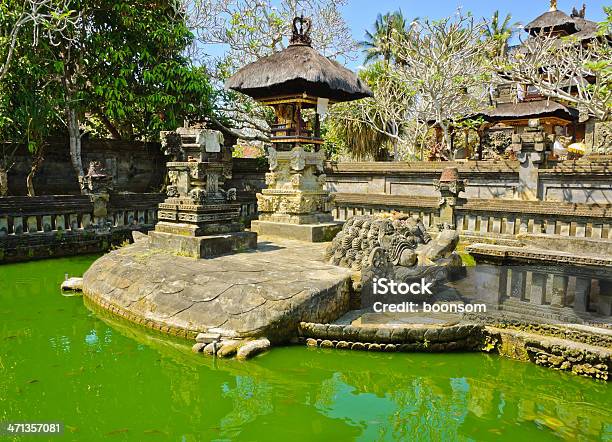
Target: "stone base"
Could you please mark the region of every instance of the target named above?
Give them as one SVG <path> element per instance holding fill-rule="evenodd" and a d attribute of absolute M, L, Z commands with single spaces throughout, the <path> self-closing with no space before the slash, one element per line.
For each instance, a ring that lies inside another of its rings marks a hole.
<path fill-rule="evenodd" d="M 324 323 L 334 320 L 348 311 L 350 292 L 350 271 L 320 262 L 326 245 L 293 241 L 277 241 L 248 253 L 229 254 L 212 259 L 192 259 L 151 249 L 151 241 L 140 240 L 105 255 L 92 264 L 83 277 L 83 293 L 89 306 L 96 305 L 130 321 L 162 332 L 193 339 L 201 332 L 222 340 L 267 337 L 272 344 L 286 343 L 296 336 L 298 325 L 301 321 Z"/>
<path fill-rule="evenodd" d="M 240 232 L 244 230 L 244 225 L 239 222 L 215 223 L 204 223 L 200 225 L 187 223 L 180 223 L 163 221 L 159 221 L 155 227 L 155 231 L 165 233 L 184 236 L 199 237 L 209 235 L 220 235 Z"/>
<path fill-rule="evenodd" d="M 307 214 L 296 214 L 274 213 L 263 213 L 259 212 L 259 220 L 262 221 L 287 224 L 313 224 L 330 223 L 334 222 L 334 216 L 330 213 L 324 213 L 320 212 Z"/>
<path fill-rule="evenodd" d="M 149 233 L 151 247 L 156 248 L 163 249 L 182 256 L 197 258 L 209 258 L 226 254 L 248 250 L 257 248 L 257 233 L 253 232 L 234 232 L 226 234 L 202 236 L 196 237 L 154 231 Z"/>
<path fill-rule="evenodd" d="M 260 235 L 273 236 L 309 242 L 326 242 L 331 241 L 342 228 L 344 222 L 334 222 L 315 224 L 293 224 L 265 221 L 259 220 L 251 221 L 251 230 L 258 233 Z"/>

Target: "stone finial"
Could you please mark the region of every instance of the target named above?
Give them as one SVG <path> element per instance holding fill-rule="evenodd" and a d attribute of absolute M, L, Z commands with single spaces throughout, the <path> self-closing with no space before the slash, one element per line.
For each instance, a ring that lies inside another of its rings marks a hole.
<path fill-rule="evenodd" d="M 441 194 L 443 198 L 447 198 L 452 197 L 457 198 L 460 193 L 465 190 L 465 180 L 459 179 L 458 169 L 455 167 L 447 167 L 443 170 L 439 180 L 434 180 L 434 186 Z"/>
<path fill-rule="evenodd" d="M 455 219 L 454 208 L 459 203 L 459 194 L 465 190 L 465 180 L 460 179 L 457 167 L 448 167 L 443 170 L 439 180 L 434 180 L 434 186 L 436 190 L 440 192 L 439 209 L 439 215 L 437 221 L 437 225 L 448 226 L 454 229 L 455 224 L 454 219 Z"/>
<path fill-rule="evenodd" d="M 557 11 L 558 8 L 557 3 L 558 3 L 557 0 L 551 0 L 550 3 L 550 11 Z"/>
<path fill-rule="evenodd" d="M 446 167 L 443 171 L 440 178 L 439 182 L 447 182 L 456 181 L 459 179 L 459 175 L 458 170 L 456 167 Z"/>
<path fill-rule="evenodd" d="M 310 32 L 312 24 L 311 19 L 302 15 L 294 18 L 292 24 L 292 36 L 290 40 L 290 45 L 304 45 L 311 46 L 312 40 L 310 36 Z"/>

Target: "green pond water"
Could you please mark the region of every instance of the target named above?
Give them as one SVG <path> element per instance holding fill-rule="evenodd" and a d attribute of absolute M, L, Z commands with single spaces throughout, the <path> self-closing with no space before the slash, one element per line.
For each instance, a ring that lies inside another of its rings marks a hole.
<path fill-rule="evenodd" d="M 64 421 L 65 434 L 48 440 L 133 440 L 137 441 L 262 440 L 276 441 L 327 440 L 513 440 L 612 440 L 612 389 L 610 385 L 486 354 L 381 354 L 288 347 L 276 349 L 249 362 L 217 360 L 190 353 L 190 343 L 172 340 L 91 312 L 80 297 L 63 297 L 58 288 L 66 273 L 80 276 L 96 257 L 79 257 L 0 266 L 0 421 Z M 47 440 L 40 436 L 28 440 Z"/>

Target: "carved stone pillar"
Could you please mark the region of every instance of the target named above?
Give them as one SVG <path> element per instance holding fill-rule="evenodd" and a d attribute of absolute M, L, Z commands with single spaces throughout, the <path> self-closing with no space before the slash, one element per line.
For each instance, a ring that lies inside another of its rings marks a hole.
<path fill-rule="evenodd" d="M 538 119 L 534 119 L 529 121 L 529 125 L 522 134 L 517 134 L 513 135 L 511 147 L 517 158 L 520 164 L 519 173 L 519 183 L 517 191 L 520 199 L 525 200 L 536 200 L 541 197 L 539 190 L 539 178 L 538 169 L 545 163 L 547 147 L 550 147 L 545 133 Z"/>
<path fill-rule="evenodd" d="M 109 220 L 108 205 L 110 198 L 110 193 L 113 187 L 112 177 L 107 174 L 100 161 L 93 161 L 89 163 L 88 173 L 83 177 L 83 183 L 93 205 L 93 222 L 91 225 L 98 233 L 107 233 L 110 229 L 111 221 Z"/>
<path fill-rule="evenodd" d="M 268 147 L 268 157 L 270 168 L 270 172 L 266 174 L 266 183 L 269 186 L 257 195 L 259 215 L 259 220 L 296 224 L 308 224 L 333 221 L 331 210 L 332 197 L 325 187 L 325 176 L 323 172 L 324 152 L 307 152 L 299 145 L 289 151 L 278 151 L 273 147 Z"/>
<path fill-rule="evenodd" d="M 331 213 L 333 206 L 333 197 L 325 188 L 325 176 L 323 169 L 325 157 L 323 152 L 308 152 L 299 144 L 290 150 L 282 151 L 272 147 L 268 147 L 268 157 L 270 172 L 266 174 L 267 188 L 257 195 L 259 216 L 259 221 L 252 221 L 252 229 L 262 234 L 285 237 L 315 242 L 331 240 L 341 227 L 341 223 L 335 222 Z"/>
<path fill-rule="evenodd" d="M 244 232 L 244 227 L 240 220 L 240 204 L 236 203 L 236 189 L 223 189 L 225 180 L 231 177 L 231 150 L 222 146 L 223 138 L 220 132 L 203 129 L 180 128 L 173 132 L 162 132 L 163 146 L 167 154 L 174 156 L 174 161 L 167 163 L 168 176 L 167 197 L 164 202 L 159 204 L 158 220 L 155 231 L 150 233 L 152 246 L 169 249 L 187 256 L 198 257 L 208 257 L 243 249 L 256 247 L 256 233 Z"/>

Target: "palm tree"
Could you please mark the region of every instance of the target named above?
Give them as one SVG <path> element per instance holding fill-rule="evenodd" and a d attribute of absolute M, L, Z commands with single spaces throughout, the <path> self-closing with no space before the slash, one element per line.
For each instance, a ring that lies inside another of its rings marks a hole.
<path fill-rule="evenodd" d="M 508 48 L 508 42 L 513 35 L 519 23 L 517 22 L 511 24 L 512 17 L 511 14 L 507 14 L 503 22 L 500 22 L 499 10 L 496 10 L 493 15 L 492 19 L 490 21 L 486 21 L 486 25 L 485 34 L 487 38 L 493 40 L 495 43 L 495 56 L 502 56 L 506 55 Z"/>
<path fill-rule="evenodd" d="M 378 14 L 374 26 L 373 32 L 366 31 L 365 38 L 360 44 L 364 49 L 366 64 L 372 61 L 377 60 L 382 58 L 385 62 L 390 62 L 394 55 L 394 49 L 395 33 L 402 33 L 406 31 L 407 24 L 402 12 L 399 9 L 398 11 L 386 13 L 385 15 Z"/>

